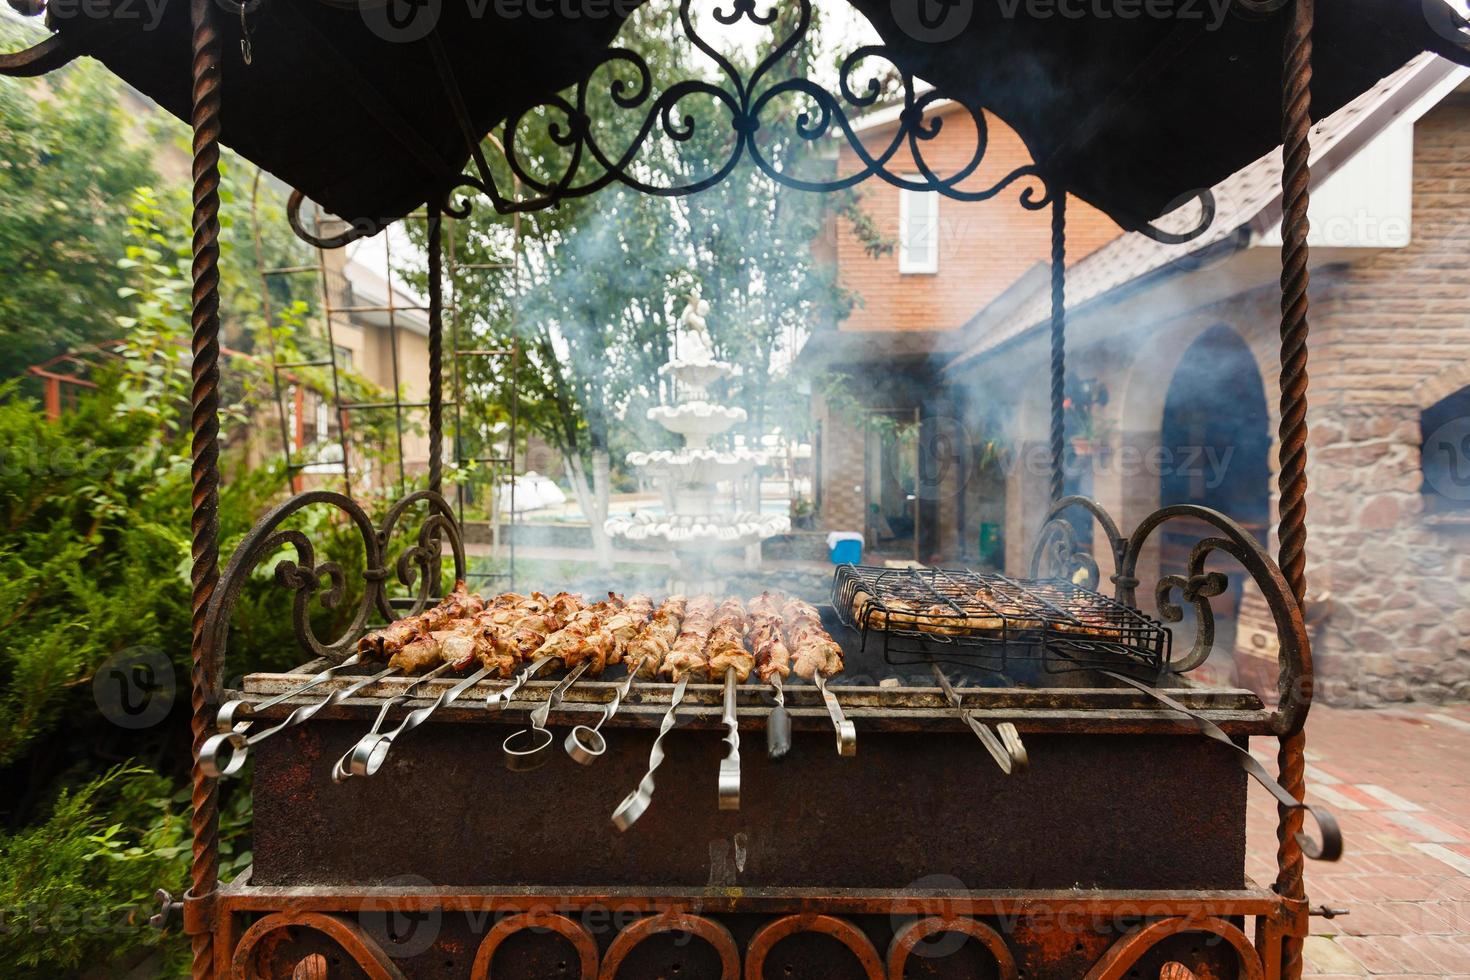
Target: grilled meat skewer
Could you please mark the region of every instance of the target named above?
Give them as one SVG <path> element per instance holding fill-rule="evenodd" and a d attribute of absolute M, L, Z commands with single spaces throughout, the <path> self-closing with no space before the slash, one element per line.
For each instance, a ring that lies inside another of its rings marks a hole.
<path fill-rule="evenodd" d="M 344 660 L 321 671 L 299 686 L 254 705 L 238 698 L 222 705 L 216 720 L 217 732 L 201 745 L 200 760 L 205 771 L 215 777 L 232 775 L 244 766 L 250 746 L 308 720 L 324 709 L 345 700 L 365 688 L 402 670 L 405 665 L 401 660 L 372 675 L 358 678 L 346 687 L 331 692 L 320 701 L 298 707 L 276 725 L 249 735 L 252 714 L 303 694 L 330 680 L 346 668 L 384 659 L 384 637 L 392 635 L 393 657 L 406 636 L 411 643 L 419 631 L 436 624 L 446 625 L 455 618 L 486 607 L 480 595 L 469 593 L 464 582 L 460 580 L 441 602 L 417 615 L 368 634 L 360 640 L 357 650 Z"/>
<path fill-rule="evenodd" d="M 783 605 L 781 613 L 793 662 L 792 668 L 801 678 L 810 679 L 830 677 L 842 672 L 844 666 L 841 648 L 821 624 L 820 616 L 814 605 L 790 596 Z"/>
<path fill-rule="evenodd" d="M 409 711 L 395 728 L 381 732 L 390 704 L 407 699 L 409 691 L 385 705 L 373 728 L 343 758 L 334 771 L 334 779 L 372 775 L 380 769 L 397 738 L 428 720 L 437 710 L 457 700 L 467 690 L 494 671 L 508 676 L 522 649 L 530 646 L 524 635 L 543 636 L 534 627 L 552 628 L 559 622 L 555 608 L 570 608 L 577 601 L 572 596 L 550 600 L 537 592 L 528 597 L 515 595 L 501 596 L 494 608 L 484 609 L 471 618 L 460 621 L 449 629 L 435 630 L 410 642 L 395 655 L 405 670 L 416 672 L 438 661 L 425 680 L 448 669 L 463 670 L 479 660 L 480 668 L 443 692 L 431 704 Z"/>
<path fill-rule="evenodd" d="M 444 628 L 452 621 L 477 614 L 486 608 L 486 603 L 479 595 L 468 592 L 466 582 L 458 581 L 449 595 L 440 603 L 414 616 L 406 617 L 363 636 L 358 643 L 359 656 L 374 660 L 388 660 L 404 646 L 420 636 Z M 507 597 L 501 596 L 496 601 Z"/>
<path fill-rule="evenodd" d="M 754 658 L 745 646 L 746 614 L 741 599 L 731 597 L 722 602 L 716 613 L 705 651 L 706 670 L 711 679 L 723 673 L 724 687 L 722 721 L 726 729 L 724 740 L 728 750 L 720 765 L 718 788 L 719 809 L 738 810 L 740 805 L 740 761 L 736 687 L 748 677 L 754 665 Z"/>
<path fill-rule="evenodd" d="M 782 758 L 789 753 L 791 745 L 790 717 L 785 706 L 783 681 L 791 673 L 790 654 L 785 642 L 780 600 L 768 591 L 750 600 L 747 644 L 753 653 L 757 672 L 761 680 L 771 685 L 775 696 L 775 705 L 767 719 L 767 756 L 774 760 Z"/>
<path fill-rule="evenodd" d="M 636 594 L 627 600 L 622 609 L 609 618 L 605 624 L 607 629 L 613 636 L 614 646 L 607 660 L 608 664 L 613 665 L 623 662 L 631 644 L 640 635 L 653 614 L 654 608 L 652 598 L 645 594 Z"/>
<path fill-rule="evenodd" d="M 649 678 L 657 676 L 660 667 L 672 648 L 680 632 L 688 601 L 681 595 L 667 597 L 634 640 L 630 642 L 623 658 L 631 664 L 637 664 L 636 671 Z"/>
<path fill-rule="evenodd" d="M 616 638 L 606 625 L 624 606 L 622 597 L 610 592 L 608 598 L 576 613 L 558 630 L 550 635 L 536 651 L 537 658 L 553 657 L 560 660 L 569 670 L 575 668 L 584 660 L 589 660 L 593 676 L 600 675 L 611 657 L 616 646 Z"/>
<path fill-rule="evenodd" d="M 844 715 L 839 701 L 826 685 L 826 678 L 841 672 L 844 668 L 841 648 L 822 627 L 819 614 L 813 605 L 791 596 L 782 606 L 782 616 L 788 644 L 793 656 L 793 669 L 799 676 L 812 680 L 822 697 L 834 727 L 839 755 L 846 757 L 856 755 L 856 728 Z"/>
<path fill-rule="evenodd" d="M 714 621 L 716 606 L 714 596 L 702 594 L 689 601 L 678 635 L 670 651 L 659 666 L 659 672 L 676 683 L 691 673 L 702 673 L 708 669 L 708 659 L 705 651 Z"/>

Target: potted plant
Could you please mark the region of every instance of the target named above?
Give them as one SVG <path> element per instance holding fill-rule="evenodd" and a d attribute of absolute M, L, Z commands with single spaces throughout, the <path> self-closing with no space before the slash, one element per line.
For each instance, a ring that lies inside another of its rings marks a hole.
<path fill-rule="evenodd" d="M 1074 377 L 1068 381 L 1067 388 L 1069 393 L 1063 402 L 1065 429 L 1069 434 L 1071 445 L 1075 454 L 1080 457 L 1092 455 L 1098 447 L 1106 443 L 1110 433 L 1110 420 L 1106 418 L 1101 410 L 1108 404 L 1109 394 L 1106 385 L 1096 379 L 1082 379 Z"/>

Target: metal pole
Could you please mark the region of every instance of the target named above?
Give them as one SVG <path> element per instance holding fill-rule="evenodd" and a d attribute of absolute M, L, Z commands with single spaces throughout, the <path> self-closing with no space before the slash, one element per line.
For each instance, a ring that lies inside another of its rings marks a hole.
<path fill-rule="evenodd" d="M 442 380 L 443 289 L 442 236 L 443 215 L 437 203 L 429 203 L 428 208 L 427 235 L 430 319 L 428 344 L 429 366 L 429 450 L 428 475 L 429 489 L 435 493 L 442 493 L 442 433 L 443 429 Z"/>
<path fill-rule="evenodd" d="M 1060 187 L 1055 189 L 1051 215 L 1051 422 L 1050 438 L 1051 458 L 1051 500 L 1054 504 L 1064 496 L 1065 430 L 1064 402 L 1065 398 L 1065 338 L 1066 316 L 1065 287 L 1066 268 L 1065 259 L 1065 225 L 1066 191 Z"/>
<path fill-rule="evenodd" d="M 1307 396 L 1308 284 L 1308 224 L 1312 61 L 1313 0 L 1295 0 L 1284 44 L 1282 92 L 1283 134 L 1283 234 L 1281 288 L 1281 355 L 1279 446 L 1279 564 L 1299 605 L 1305 602 Z M 1303 811 L 1278 808 L 1278 872 L 1276 890 L 1286 899 L 1299 902 L 1305 898 L 1302 849 L 1295 836 L 1303 828 Z M 1280 738 L 1278 761 L 1281 783 L 1297 801 L 1305 797 L 1304 749 L 1305 730 Z M 1302 976 L 1303 937 L 1287 936 L 1283 944 L 1281 977 L 1296 980 Z"/>
<path fill-rule="evenodd" d="M 193 751 L 192 778 L 192 850 L 191 886 L 185 900 L 184 926 L 191 938 L 193 976 L 199 980 L 215 975 L 211 912 L 218 879 L 218 789 L 216 780 L 207 777 L 200 764 L 199 749 L 210 732 L 209 706 L 218 674 L 217 651 L 210 649 L 204 630 L 206 610 L 218 580 L 219 423 L 218 418 L 219 351 L 219 147 L 221 96 L 221 43 L 215 19 L 214 0 L 191 0 L 192 42 L 192 129 L 193 175 L 192 256 L 192 509 L 191 724 Z"/>

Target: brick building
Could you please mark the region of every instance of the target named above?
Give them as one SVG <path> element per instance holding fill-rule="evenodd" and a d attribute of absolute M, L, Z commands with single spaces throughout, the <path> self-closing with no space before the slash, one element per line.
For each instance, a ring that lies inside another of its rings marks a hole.
<path fill-rule="evenodd" d="M 1470 231 L 1470 111 L 1464 70 L 1424 55 L 1318 125 L 1313 138 L 1312 417 L 1308 616 L 1326 698 L 1370 703 L 1470 694 L 1470 308 L 1470 277 L 1462 269 Z M 1273 153 L 1214 187 L 1218 210 L 1210 230 L 1186 245 L 1163 245 L 1137 234 L 1120 235 L 1083 207 L 1070 206 L 1068 287 L 1069 489 L 1097 497 L 1128 531 L 1162 503 L 1199 502 L 1225 511 L 1273 546 L 1276 409 L 1270 398 L 1278 376 L 1279 153 Z M 919 558 L 994 563 L 1023 572 L 1047 502 L 1049 354 L 1045 215 L 1022 213 L 1004 198 L 976 208 L 976 236 L 1004 254 L 993 266 L 966 260 L 974 305 L 964 324 L 948 325 L 953 301 L 928 301 L 935 317 L 895 317 L 885 332 L 881 320 L 919 280 L 891 280 L 844 255 L 843 279 L 877 295 L 844 327 L 888 335 L 830 338 L 814 360 L 862 372 L 866 406 L 882 405 L 892 388 L 915 394 L 914 478 Z M 822 527 L 852 525 L 854 486 L 877 498 L 884 439 L 853 429 L 851 406 L 818 405 L 823 440 Z M 1232 668 L 1251 683 L 1275 653 L 1261 597 L 1234 575 L 1232 589 L 1215 603 L 1226 619 L 1212 667 Z M 1179 532 L 1157 537 L 1141 568 L 1145 597 L 1160 574 L 1180 570 L 1195 537 Z M 1160 222 L 1186 228 L 1198 217 L 1190 205 Z"/>
<path fill-rule="evenodd" d="M 860 383 L 815 395 L 816 502 L 822 528 L 864 531 L 871 553 L 918 559 L 952 548 L 963 516 L 953 495 L 942 498 L 915 487 L 943 483 L 920 448 L 943 438 L 935 419 L 954 418 L 959 406 L 940 386 L 940 368 L 966 338 L 962 328 L 981 308 L 1004 308 L 1008 297 L 1033 281 L 1050 252 L 1049 212 L 1026 210 L 1017 203 L 1026 181 L 987 202 L 969 203 L 899 189 L 874 179 L 860 185 L 861 209 L 893 250 L 875 259 L 852 230 L 839 227 L 831 254 L 837 263 L 840 283 L 857 300 L 852 314 L 834 331 L 815 333 L 800 355 L 800 367 L 858 378 Z M 973 158 L 978 133 L 970 113 L 954 103 L 936 103 L 928 115 L 942 122 L 939 134 L 924 146 L 925 162 L 941 175 L 957 172 Z M 1016 133 L 987 113 L 984 161 L 965 186 L 984 187 L 1031 160 Z M 1071 209 L 1072 262 L 1119 235 L 1118 228 L 1102 213 L 1077 201 Z M 857 128 L 869 153 L 877 153 L 891 141 L 899 121 L 896 108 L 872 113 Z M 860 159 L 844 144 L 835 163 L 841 174 L 859 170 Z M 920 172 L 910 156 L 910 173 Z"/>

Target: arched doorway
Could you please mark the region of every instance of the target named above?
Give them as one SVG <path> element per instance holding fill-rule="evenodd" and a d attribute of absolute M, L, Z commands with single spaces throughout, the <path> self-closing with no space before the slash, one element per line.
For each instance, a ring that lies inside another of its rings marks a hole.
<path fill-rule="evenodd" d="M 1222 323 L 1205 330 L 1187 350 L 1171 380 L 1165 402 L 1160 437 L 1160 499 L 1162 504 L 1194 503 L 1214 508 L 1237 520 L 1264 542 L 1269 518 L 1269 481 L 1270 417 L 1262 379 L 1254 357 L 1240 335 Z"/>
<path fill-rule="evenodd" d="M 1164 505 L 1189 503 L 1214 508 L 1239 522 L 1264 544 L 1268 533 L 1270 500 L 1268 455 L 1271 447 L 1270 418 L 1263 381 L 1257 363 L 1241 336 L 1223 323 L 1209 328 L 1194 341 L 1182 358 L 1167 391 L 1160 433 L 1159 476 L 1160 502 Z M 1237 625 L 1253 619 L 1253 609 L 1241 609 L 1259 597 L 1244 595 L 1246 575 L 1232 561 L 1214 561 L 1211 567 L 1230 576 L 1230 589 L 1212 602 L 1217 618 L 1217 649 L 1234 650 Z M 1211 535 L 1210 527 L 1176 520 L 1161 530 L 1159 563 L 1164 574 L 1185 573 L 1193 544 Z"/>

